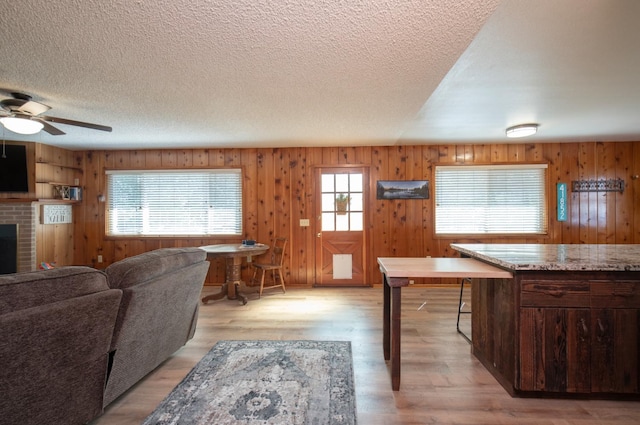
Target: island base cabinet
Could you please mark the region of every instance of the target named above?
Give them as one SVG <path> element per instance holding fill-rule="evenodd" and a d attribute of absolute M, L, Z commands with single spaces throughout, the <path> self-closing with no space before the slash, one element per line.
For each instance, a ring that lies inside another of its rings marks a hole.
<path fill-rule="evenodd" d="M 516 273 L 513 279 L 474 279 L 472 283 L 472 352 L 489 370 L 510 394 L 525 396 L 586 396 L 594 398 L 608 398 L 614 395 L 640 397 L 640 272 L 568 272 L 532 271 Z"/>

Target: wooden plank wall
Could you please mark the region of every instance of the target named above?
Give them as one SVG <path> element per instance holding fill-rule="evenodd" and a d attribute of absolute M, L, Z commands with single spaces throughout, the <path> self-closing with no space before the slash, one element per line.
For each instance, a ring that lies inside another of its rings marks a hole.
<path fill-rule="evenodd" d="M 75 262 L 100 268 L 125 257 L 161 247 L 198 246 L 217 243 L 236 242 L 247 237 L 268 243 L 275 235 L 288 237 L 290 242 L 285 262 L 287 283 L 291 285 L 312 286 L 313 277 L 315 230 L 313 226 L 314 192 L 313 169 L 318 165 L 359 164 L 370 166 L 370 190 L 374 192 L 376 180 L 433 179 L 434 164 L 497 164 L 527 162 L 545 162 L 549 164 L 549 235 L 539 237 L 443 238 L 433 235 L 433 193 L 430 200 L 376 200 L 373 194 L 370 207 L 369 274 L 374 285 L 382 281 L 374 261 L 379 256 L 456 256 L 449 246 L 451 242 L 576 243 L 640 243 L 640 181 L 631 177 L 640 174 L 640 142 L 587 142 L 575 143 L 393 146 L 257 149 L 202 149 L 91 151 L 83 153 L 84 175 L 84 201 L 75 210 Z M 244 178 L 244 236 L 236 238 L 105 238 L 105 205 L 99 198 L 106 193 L 105 169 L 143 169 L 210 168 L 215 167 L 242 167 Z M 623 193 L 611 192 L 569 193 L 569 219 L 565 222 L 556 221 L 556 182 L 566 182 L 570 188 L 572 179 L 622 178 L 627 186 Z M 213 260 L 207 283 L 222 282 L 224 276 L 224 262 Z M 311 218 L 311 227 L 299 227 L 301 218 Z M 104 263 L 97 263 L 97 255 L 102 255 Z"/>

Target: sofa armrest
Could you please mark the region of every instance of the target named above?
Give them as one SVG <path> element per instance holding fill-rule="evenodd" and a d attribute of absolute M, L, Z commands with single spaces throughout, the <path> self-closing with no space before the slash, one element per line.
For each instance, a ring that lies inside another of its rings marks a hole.
<path fill-rule="evenodd" d="M 25 425 L 38 425 L 48 423 L 87 423 L 102 412 L 104 390 L 109 348 L 122 292 L 113 288 L 99 292 L 67 299 L 44 305 L 13 311 L 0 315 L 0 391 L 0 411 L 2 415 L 0 422 Z"/>

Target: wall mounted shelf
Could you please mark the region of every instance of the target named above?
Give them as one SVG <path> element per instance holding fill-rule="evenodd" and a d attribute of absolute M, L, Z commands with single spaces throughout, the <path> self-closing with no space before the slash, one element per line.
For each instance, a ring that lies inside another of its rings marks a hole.
<path fill-rule="evenodd" d="M 72 166 L 59 163 L 46 161 L 42 160 L 39 160 L 35 162 L 38 164 L 44 164 L 49 165 L 54 167 L 58 167 L 77 171 L 81 173 L 84 172 L 82 168 L 76 166 Z"/>

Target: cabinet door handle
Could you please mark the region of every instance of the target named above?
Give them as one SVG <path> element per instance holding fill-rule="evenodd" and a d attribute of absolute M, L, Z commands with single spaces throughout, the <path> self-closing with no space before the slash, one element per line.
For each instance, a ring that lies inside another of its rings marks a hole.
<path fill-rule="evenodd" d="M 566 291 L 560 290 L 547 290 L 543 292 L 547 295 L 548 295 L 559 298 L 560 297 L 564 296 L 566 293 Z"/>
<path fill-rule="evenodd" d="M 606 329 L 600 318 L 598 318 L 597 323 L 598 330 L 597 337 L 598 342 L 602 342 L 604 339 L 606 335 Z"/>
<path fill-rule="evenodd" d="M 585 318 L 581 318 L 579 324 L 578 328 L 578 332 L 580 336 L 580 341 L 584 342 L 587 338 L 589 333 L 588 328 L 586 324 Z"/>

